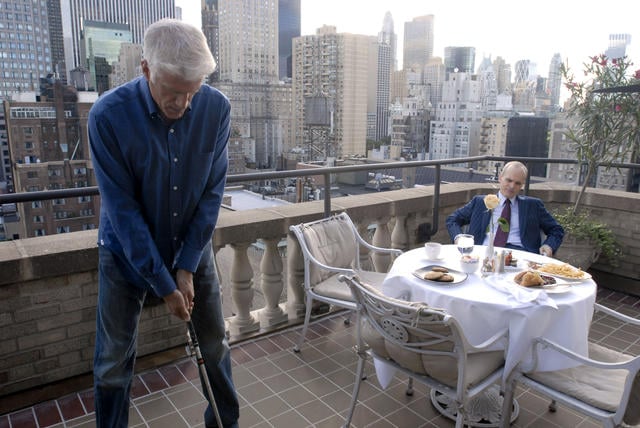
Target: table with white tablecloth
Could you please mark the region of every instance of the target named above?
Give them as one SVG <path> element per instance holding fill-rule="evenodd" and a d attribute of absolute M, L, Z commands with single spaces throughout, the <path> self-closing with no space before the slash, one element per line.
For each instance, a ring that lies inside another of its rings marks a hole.
<path fill-rule="evenodd" d="M 513 250 L 513 256 L 519 260 L 518 268 L 507 267 L 504 273 L 483 277 L 479 269 L 461 281 L 453 284 L 428 281 L 417 277 L 412 273 L 425 266 L 438 265 L 457 271 L 461 270 L 460 255 L 455 245 L 443 245 L 439 259 L 428 260 L 424 248 L 415 249 L 404 253 L 395 260 L 382 285 L 383 293 L 391 297 L 402 297 L 412 301 L 424 302 L 433 307 L 445 309 L 457 319 L 471 344 L 480 344 L 502 329 L 508 329 L 509 336 L 505 354 L 505 377 L 519 363 L 525 371 L 533 367 L 532 344 L 535 338 L 544 337 L 583 355 L 587 355 L 589 327 L 592 319 L 597 287 L 591 278 L 546 291 L 523 288 L 515 283 L 512 278 L 525 267 L 526 261 L 545 263 L 562 263 L 554 259 L 522 251 Z M 541 351 L 538 356 L 536 370 L 543 371 L 567 368 L 575 364 L 564 358 Z M 486 247 L 476 246 L 473 254 L 483 257 Z M 382 384 L 389 374 L 378 373 Z"/>

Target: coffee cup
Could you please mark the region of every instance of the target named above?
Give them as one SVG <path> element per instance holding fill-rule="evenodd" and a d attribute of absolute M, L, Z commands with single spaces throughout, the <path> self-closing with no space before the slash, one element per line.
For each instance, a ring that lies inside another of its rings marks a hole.
<path fill-rule="evenodd" d="M 442 245 L 443 244 L 441 244 L 437 242 L 426 242 L 424 246 L 425 246 L 425 248 L 426 254 L 428 259 L 436 259 L 439 257 Z"/>

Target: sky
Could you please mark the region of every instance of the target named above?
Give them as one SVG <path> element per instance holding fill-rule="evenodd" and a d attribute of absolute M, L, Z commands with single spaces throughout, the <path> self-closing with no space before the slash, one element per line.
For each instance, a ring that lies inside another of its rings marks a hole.
<path fill-rule="evenodd" d="M 336 26 L 337 32 L 371 35 L 376 35 L 381 31 L 385 12 L 390 11 L 394 22 L 394 30 L 398 37 L 398 65 L 401 69 L 401 46 L 405 23 L 418 16 L 434 14 L 434 56 L 444 57 L 444 48 L 448 46 L 471 46 L 476 48 L 476 68 L 485 56 L 494 59 L 499 55 L 513 67 L 518 60 L 528 59 L 536 64 L 538 74 L 546 77 L 551 59 L 556 52 L 577 74 L 589 57 L 604 52 L 608 46 L 610 34 L 625 33 L 631 35 L 631 44 L 627 48 L 627 54 L 634 62 L 633 70 L 640 69 L 640 24 L 638 20 L 640 5 L 637 0 L 619 0 L 596 2 L 587 2 L 583 0 L 538 0 L 526 2 L 519 0 L 341 0 L 301 0 L 301 35 L 311 35 L 324 24 Z M 183 7 L 183 19 L 200 27 L 200 0 L 176 0 L 176 5 Z"/>

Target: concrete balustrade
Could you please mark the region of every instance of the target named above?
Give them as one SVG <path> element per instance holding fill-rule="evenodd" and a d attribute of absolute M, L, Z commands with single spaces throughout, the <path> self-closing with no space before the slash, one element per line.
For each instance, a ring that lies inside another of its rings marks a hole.
<path fill-rule="evenodd" d="M 5 242 L 0 242 L 0 396 L 90 372 L 95 334 L 95 307 L 97 299 L 97 231 L 88 231 Z M 317 201 L 266 209 L 221 213 L 213 241 L 220 272 L 222 285 L 229 291 L 224 303 L 230 339 L 232 343 L 301 323 L 304 315 L 303 264 L 299 246 L 288 230 L 290 225 L 320 219 L 323 215 L 323 201 Z M 423 243 L 417 241 L 418 225 L 432 222 L 433 186 L 336 198 L 332 202 L 332 212 L 348 211 L 363 236 L 375 245 L 409 250 Z M 589 189 L 584 200 L 584 206 L 613 229 L 624 248 L 625 256 L 615 269 L 605 260 L 601 260 L 593 267 L 635 281 L 640 280 L 640 194 Z M 140 326 L 138 355 L 146 355 L 185 344 L 185 324 L 168 314 L 164 304 L 144 308 Z M 430 240 L 449 243 L 445 225 L 446 216 L 469 200 L 472 195 L 496 191 L 496 184 L 455 183 L 442 185 L 439 203 L 439 230 Z M 577 196 L 579 188 L 548 184 L 531 185 L 530 194 L 541 198 L 549 208 L 560 208 L 571 204 Z M 386 271 L 392 262 L 389 256 L 364 256 L 364 266 L 374 266 L 377 271 Z M 258 247 L 259 260 L 252 264 L 249 253 L 255 254 Z M 609 289 L 617 284 L 607 284 Z"/>

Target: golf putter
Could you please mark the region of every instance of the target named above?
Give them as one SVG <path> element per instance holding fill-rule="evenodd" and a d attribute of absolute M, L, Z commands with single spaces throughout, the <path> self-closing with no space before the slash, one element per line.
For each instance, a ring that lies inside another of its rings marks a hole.
<path fill-rule="evenodd" d="M 209 400 L 208 400 L 214 412 L 218 427 L 223 428 L 223 426 L 213 393 L 210 381 L 204 364 L 204 360 L 201 353 L 198 340 L 195 331 L 192 321 L 187 321 L 188 330 L 187 331 L 187 338 L 190 357 L 195 355 L 197 364 L 206 389 Z"/>

